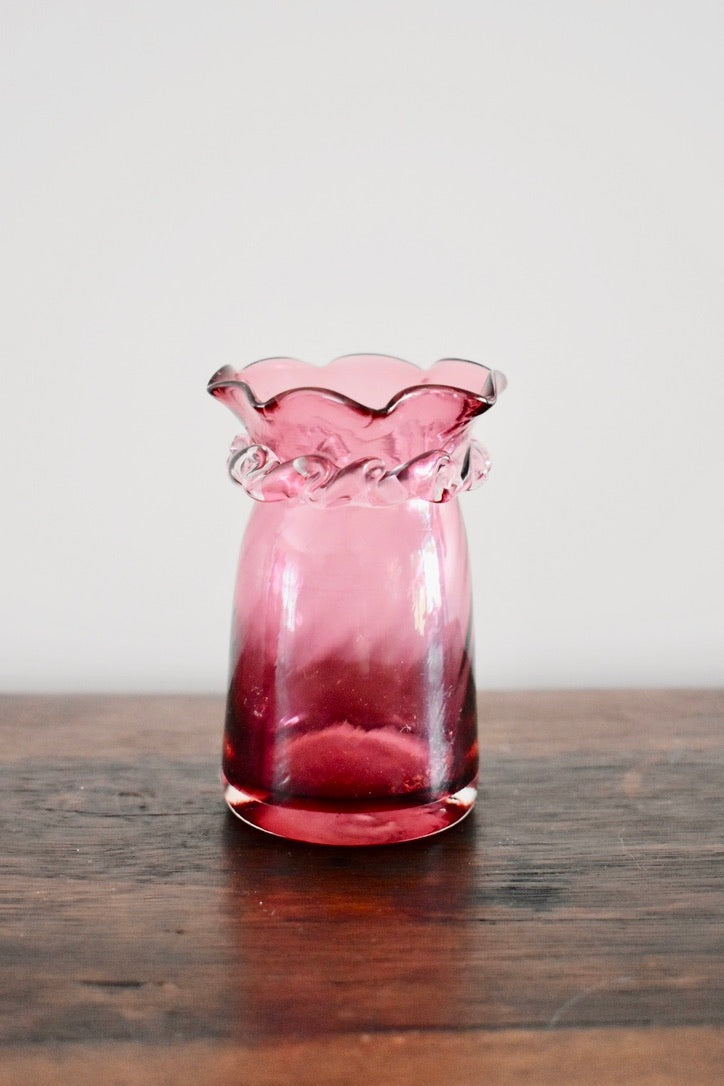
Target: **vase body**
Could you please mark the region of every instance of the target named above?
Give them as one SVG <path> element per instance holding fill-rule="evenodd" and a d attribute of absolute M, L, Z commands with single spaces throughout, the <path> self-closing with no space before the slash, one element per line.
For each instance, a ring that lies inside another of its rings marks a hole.
<path fill-rule="evenodd" d="M 471 591 L 465 532 L 456 500 L 443 505 L 414 500 L 383 508 L 345 505 L 326 509 L 284 502 L 255 506 L 246 531 L 239 560 L 233 617 L 230 688 L 228 696 L 223 763 L 227 802 L 245 821 L 283 836 L 330 844 L 377 844 L 425 836 L 452 825 L 469 811 L 475 799 L 478 767 L 476 708 L 472 663 Z"/>
<path fill-rule="evenodd" d="M 468 432 L 473 421 L 494 403 L 505 378 L 485 367 L 455 359 L 443 360 L 427 371 L 386 356 L 347 356 L 319 369 L 291 359 L 267 359 L 236 371 L 226 366 L 211 378 L 208 390 L 228 406 L 244 426 L 228 459 L 230 475 L 256 501 L 244 536 L 237 571 L 223 761 L 226 802 L 241 819 L 273 834 L 319 844 L 374 845 L 416 839 L 444 830 L 468 814 L 476 798 L 478 759 L 470 578 L 466 540 L 457 497 L 486 479 L 490 461 Z"/>

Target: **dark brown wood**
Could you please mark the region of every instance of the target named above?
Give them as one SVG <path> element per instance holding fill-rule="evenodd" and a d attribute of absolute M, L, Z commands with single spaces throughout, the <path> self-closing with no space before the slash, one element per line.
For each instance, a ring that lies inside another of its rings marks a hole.
<path fill-rule="evenodd" d="M 722 1051 L 722 788 L 724 697 L 713 691 L 503 694 L 481 695 L 483 770 L 479 804 L 472 818 L 436 839 L 379 849 L 341 850 L 292 844 L 250 830 L 224 812 L 217 778 L 223 702 L 216 697 L 7 697 L 0 699 L 0 774 L 3 799 L 0 940 L 0 1082 L 210 1083 L 513 1082 L 718 1083 Z"/>

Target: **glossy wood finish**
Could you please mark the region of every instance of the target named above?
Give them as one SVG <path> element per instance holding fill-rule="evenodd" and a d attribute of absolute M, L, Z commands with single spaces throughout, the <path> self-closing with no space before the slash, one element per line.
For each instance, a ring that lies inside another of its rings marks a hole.
<path fill-rule="evenodd" d="M 715 691 L 487 694 L 481 697 L 483 776 L 478 808 L 466 822 L 438 837 L 403 846 L 349 851 L 292 844 L 246 828 L 222 810 L 217 764 L 223 708 L 217 698 L 159 697 L 0 698 L 2 809 L 0 1082 L 227 1083 L 539 1083 L 677 1083 L 720 1082 L 722 1061 L 722 787 L 724 698 Z"/>

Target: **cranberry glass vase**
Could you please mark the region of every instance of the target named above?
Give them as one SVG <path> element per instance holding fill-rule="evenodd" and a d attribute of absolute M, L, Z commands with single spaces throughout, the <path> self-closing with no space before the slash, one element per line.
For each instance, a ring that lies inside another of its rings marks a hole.
<path fill-rule="evenodd" d="M 242 543 L 235 594 L 223 765 L 226 802 L 246 822 L 276 835 L 322 844 L 371 845 L 415 839 L 441 831 L 466 816 L 476 799 L 478 759 L 470 580 L 467 545 L 456 496 L 484 481 L 490 466 L 486 453 L 469 437 L 470 423 L 492 405 L 505 384 L 502 375 L 470 362 L 443 359 L 426 372 L 393 357 L 346 356 L 320 369 L 292 359 L 266 359 L 237 371 L 225 366 L 212 377 L 208 390 L 235 412 L 245 431 L 231 446 L 229 474 L 256 502 Z"/>

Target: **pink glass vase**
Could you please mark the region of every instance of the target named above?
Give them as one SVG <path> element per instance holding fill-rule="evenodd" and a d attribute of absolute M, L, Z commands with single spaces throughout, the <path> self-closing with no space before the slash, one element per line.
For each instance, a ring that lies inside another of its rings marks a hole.
<path fill-rule="evenodd" d="M 322 369 L 287 358 L 266 359 L 237 371 L 225 366 L 212 377 L 208 390 L 234 411 L 245 431 L 231 446 L 230 476 L 256 501 L 241 548 L 235 596 L 223 764 L 226 803 L 244 821 L 276 835 L 320 844 L 367 845 L 405 841 L 437 833 L 465 817 L 476 799 L 478 760 L 470 579 L 465 532 L 456 497 L 484 481 L 490 465 L 486 453 L 469 437 L 471 422 L 493 404 L 506 384 L 501 374 L 470 362 L 443 359 L 426 372 L 396 358 L 370 355 L 341 357 Z"/>

